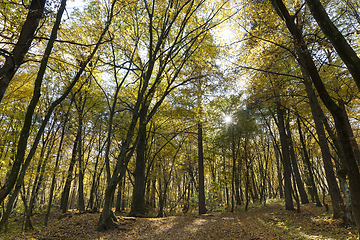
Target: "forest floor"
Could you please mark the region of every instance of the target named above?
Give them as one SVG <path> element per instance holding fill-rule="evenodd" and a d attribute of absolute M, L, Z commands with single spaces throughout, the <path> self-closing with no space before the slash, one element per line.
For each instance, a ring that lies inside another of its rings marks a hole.
<path fill-rule="evenodd" d="M 301 206 L 301 212 L 291 211 L 285 210 L 282 202 L 277 201 L 275 202 L 269 202 L 266 206 L 262 205 L 252 205 L 248 211 L 239 210 L 233 213 L 221 212 L 215 212 L 198 216 L 170 216 L 162 218 L 141 218 L 119 217 L 119 229 L 102 232 L 96 231 L 97 224 L 99 217 L 99 213 L 85 213 L 81 214 L 71 213 L 60 219 L 53 220 L 48 227 L 37 228 L 36 230 L 29 232 L 10 231 L 0 234 L 0 239 L 12 239 L 20 240 L 24 239 L 39 240 L 77 239 L 81 240 L 102 239 L 189 239 L 254 239 L 252 240 L 262 239 L 356 239 L 356 227 L 349 225 L 345 225 L 341 219 L 335 220 L 331 219 L 331 212 L 326 212 L 325 207 L 317 207 L 312 203 Z"/>

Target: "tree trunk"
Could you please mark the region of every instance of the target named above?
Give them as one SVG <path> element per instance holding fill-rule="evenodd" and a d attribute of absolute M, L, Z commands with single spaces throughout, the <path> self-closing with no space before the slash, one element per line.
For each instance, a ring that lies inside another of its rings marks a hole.
<path fill-rule="evenodd" d="M 78 123 L 79 124 L 78 129 L 78 134 L 79 134 L 77 150 L 78 166 L 78 205 L 77 207 L 80 212 L 84 212 L 85 210 L 84 191 L 83 179 L 84 181 L 84 172 L 82 146 L 82 133 L 84 114 L 84 110 L 86 102 L 86 96 L 84 99 L 81 107 L 76 105 L 77 107 L 78 114 L 79 118 Z M 79 102 L 81 103 L 82 99 L 81 95 Z"/>
<path fill-rule="evenodd" d="M 155 200 L 156 194 L 156 179 L 153 179 L 151 182 L 150 198 L 150 206 L 154 208 L 156 207 L 156 198 Z M 185 184 L 184 185 L 185 187 Z M 186 192 L 186 189 L 185 190 Z"/>
<path fill-rule="evenodd" d="M 33 209 L 35 205 L 35 203 L 38 197 L 38 193 L 43 181 L 46 166 L 48 162 L 49 157 L 55 142 L 53 138 L 55 134 L 56 136 L 58 128 L 54 133 L 51 133 L 55 123 L 55 120 L 53 124 L 46 140 L 44 141 L 42 150 L 40 154 L 40 161 L 39 161 L 35 180 L 34 181 L 29 204 L 26 212 L 25 221 L 25 228 L 26 230 L 33 229 L 33 227 L 31 221 L 31 217 Z M 48 145 L 48 149 L 45 158 L 44 157 L 46 145 Z"/>
<path fill-rule="evenodd" d="M 72 152 L 72 156 L 70 162 L 68 171 L 64 188 L 62 194 L 61 198 L 61 202 L 60 207 L 62 211 L 62 213 L 66 213 L 68 209 L 68 203 L 71 185 L 73 178 L 73 172 L 74 166 L 76 162 L 76 156 L 78 144 L 80 140 L 80 136 L 81 136 L 79 133 L 80 129 L 78 128 L 77 134 L 74 143 Z"/>
<path fill-rule="evenodd" d="M 227 179 L 226 164 L 226 159 L 224 153 L 222 157 L 223 159 L 223 174 L 224 178 L 225 190 L 225 195 L 226 203 L 228 206 L 230 201 L 229 198 L 229 192 Z"/>
<path fill-rule="evenodd" d="M 338 218 L 342 215 L 341 213 L 343 210 L 343 202 L 335 175 L 333 168 L 333 164 L 331 159 L 331 155 L 326 136 L 322 119 L 323 112 L 319 103 L 307 74 L 305 70 L 301 67 L 304 78 L 303 82 L 309 99 L 309 103 L 312 114 L 315 124 L 315 128 L 317 133 L 322 155 L 327 183 L 328 183 L 330 196 L 332 200 L 333 210 L 333 218 Z"/>
<path fill-rule="evenodd" d="M 62 147 L 65 134 L 65 131 L 68 119 L 69 118 L 65 117 L 65 122 L 64 120 L 62 131 L 59 145 L 56 157 L 55 164 L 55 168 L 53 173 L 51 185 L 49 195 L 49 199 L 47 208 L 44 221 L 44 226 L 47 226 L 48 220 L 50 213 L 52 204 L 54 189 L 55 189 L 56 177 L 59 168 L 59 164 Z M 70 103 L 69 109 L 66 114 L 66 116 L 67 116 L 69 112 L 71 104 Z"/>
<path fill-rule="evenodd" d="M 246 170 L 245 173 L 245 206 L 244 210 L 247 211 L 248 209 L 249 202 L 250 198 L 249 194 L 250 188 L 249 170 L 249 161 L 246 156 L 244 158 Z"/>
<path fill-rule="evenodd" d="M 308 197 L 302 180 L 300 174 L 298 166 L 292 139 L 292 136 L 290 128 L 289 119 L 286 124 L 286 126 L 288 141 L 290 153 L 290 155 L 292 163 L 293 171 L 297 186 L 297 188 L 299 192 L 302 205 L 303 204 L 305 204 L 309 203 Z"/>
<path fill-rule="evenodd" d="M 165 194 L 164 196 L 165 192 L 165 189 L 163 189 L 162 184 L 161 178 L 159 178 L 158 183 L 159 188 L 158 192 L 159 198 L 159 210 L 157 216 L 158 217 L 164 217 L 165 213 L 164 215 L 164 206 Z"/>
<path fill-rule="evenodd" d="M 52 50 L 53 44 L 57 36 L 57 32 L 59 28 L 63 12 L 66 4 L 66 0 L 63 0 L 60 7 L 56 17 L 56 21 L 53 26 L 51 34 L 40 64 L 40 67 L 35 80 L 33 94 L 25 115 L 24 123 L 21 131 L 17 146 L 17 150 L 14 162 L 8 178 L 3 186 L 0 190 L 0 203 L 2 202 L 12 189 L 18 179 L 18 174 L 23 163 L 25 157 L 25 153 L 27 149 L 27 144 L 32 122 L 33 115 L 41 94 L 41 87 L 48 61 L 50 55 Z M 44 124 L 46 124 L 54 108 L 63 100 L 63 96 L 57 100 L 58 101 L 53 102 L 39 131 L 43 131 L 45 127 Z M 34 143 L 33 146 L 35 149 L 30 149 L 34 152 L 30 152 L 28 156 L 26 161 L 30 162 L 31 158 L 32 158 L 31 154 L 35 154 L 34 153 L 38 143 L 35 142 L 40 140 L 40 136 L 37 135 L 37 138 Z M 32 6 L 37 6 L 38 3 L 45 4 L 45 1 L 41 0 L 36 0 L 38 1 L 33 1 Z M 0 101 L 2 97 L 1 91 L 5 91 L 6 86 L 0 86 Z M 25 38 L 23 44 L 26 44 L 29 38 Z M 43 7 L 41 8 L 34 8 L 41 10 L 41 16 Z M 70 91 L 73 85 L 72 86 L 66 89 Z M 24 166 L 28 167 L 28 164 L 24 164 Z M 0 81 L 3 81 L 0 76 Z M 34 11 L 38 13 L 37 10 Z"/>
<path fill-rule="evenodd" d="M 263 159 L 265 163 L 265 168 L 263 162 L 259 159 L 260 180 L 260 202 L 264 202 L 265 205 L 266 201 L 266 184 L 268 176 L 268 166 L 269 160 L 268 156 L 269 150 L 269 143 L 268 141 L 266 148 L 263 148 Z M 269 191 L 268 191 L 271 198 L 271 190 L 270 192 L 271 187 L 269 187 Z"/>
<path fill-rule="evenodd" d="M 233 170 L 232 172 L 233 178 L 233 185 L 234 185 L 232 189 L 233 193 L 232 193 L 235 198 L 236 205 L 241 205 L 240 195 L 239 190 L 240 186 L 239 173 L 239 169 L 237 166 L 236 151 L 236 147 L 234 135 L 234 125 L 231 125 L 230 129 L 231 131 L 231 146 Z"/>
<path fill-rule="evenodd" d="M 276 145 L 274 143 L 274 150 L 276 159 L 277 173 L 279 185 L 278 187 L 279 189 L 279 194 L 280 198 L 282 198 L 284 197 L 283 188 L 283 184 L 282 173 L 279 159 L 280 159 L 279 155 L 279 151 Z"/>
<path fill-rule="evenodd" d="M 29 9 L 27 17 L 23 25 L 20 33 L 19 38 L 14 48 L 11 53 L 7 56 L 4 64 L 0 69 L 0 103 L 11 80 L 22 63 L 25 55 L 28 51 L 34 38 L 35 33 L 39 25 L 40 20 L 44 17 L 44 7 L 47 0 L 32 0 Z"/>
<path fill-rule="evenodd" d="M 42 156 L 40 160 L 37 168 L 36 177 L 33 184 L 33 188 L 31 194 L 30 200 L 25 216 L 25 230 L 32 230 L 33 228 L 31 221 L 32 210 L 33 210 L 40 186 L 42 182 L 43 174 L 45 170 L 45 161 L 46 161 Z"/>
<path fill-rule="evenodd" d="M 98 231 L 102 231 L 111 229 L 115 229 L 117 226 L 116 222 L 117 220 L 114 214 L 111 209 L 113 198 L 115 191 L 117 183 L 117 181 L 116 181 L 112 178 L 107 187 L 105 191 L 104 202 L 102 213 L 101 213 L 98 225 Z"/>
<path fill-rule="evenodd" d="M 123 187 L 122 185 L 123 181 L 120 181 L 118 184 L 117 193 L 116 204 L 115 208 L 117 209 L 114 211 L 119 212 L 121 212 L 122 195 L 122 191 L 123 191 L 122 187 Z"/>
<path fill-rule="evenodd" d="M 347 128 L 349 121 L 344 112 L 343 109 L 336 104 L 328 93 L 323 83 L 312 58 L 299 28 L 295 25 L 294 20 L 291 16 L 281 0 L 276 0 L 277 5 L 285 19 L 287 27 L 293 36 L 296 43 L 296 49 L 299 63 L 302 65 L 311 78 L 318 92 L 320 97 L 334 118 L 335 126 L 339 136 L 339 139 L 345 154 L 345 158 L 348 171 L 349 182 L 351 197 L 351 203 L 358 230 L 360 230 L 360 174 L 356 159 L 352 148 L 350 136 Z"/>
<path fill-rule="evenodd" d="M 102 150 L 105 145 L 103 144 L 100 148 L 99 152 L 96 158 L 94 169 L 94 173 L 93 174 L 91 187 L 89 200 L 88 204 L 88 208 L 91 209 L 95 208 L 94 207 L 94 203 L 96 191 L 96 187 L 98 182 L 99 181 L 98 176 L 101 175 L 101 171 L 100 170 L 98 174 L 98 166 L 100 157 Z"/>
<path fill-rule="evenodd" d="M 353 148 L 354 154 L 358 164 L 360 167 L 360 152 L 359 147 L 355 138 L 352 128 L 350 124 L 350 122 L 346 122 L 348 123 L 347 126 L 346 126 L 350 136 L 351 144 Z M 346 114 L 347 119 L 348 117 L 346 110 L 345 104 L 343 100 L 339 100 L 339 105 L 343 110 L 344 114 Z"/>
<path fill-rule="evenodd" d="M 255 181 L 255 175 L 253 169 L 253 163 L 250 163 L 251 177 L 252 184 L 253 194 L 253 199 L 254 201 L 259 200 L 258 188 Z"/>
<path fill-rule="evenodd" d="M 331 42 L 340 57 L 343 61 L 347 67 L 350 73 L 355 81 L 358 88 L 360 91 L 360 59 L 342 34 L 338 29 L 333 23 L 326 12 L 319 0 L 305 0 L 313 16 L 324 33 Z"/>
<path fill-rule="evenodd" d="M 204 214 L 207 212 L 205 204 L 205 195 L 204 176 L 204 172 L 203 153 L 203 144 L 202 127 L 202 123 L 198 123 L 198 161 L 199 181 L 199 214 Z"/>
<path fill-rule="evenodd" d="M 138 115 L 137 113 L 140 106 L 141 98 L 139 96 L 133 112 L 135 113 L 132 117 L 131 123 L 129 127 L 125 141 L 124 141 L 115 166 L 113 174 L 107 182 L 107 186 L 105 192 L 103 210 L 100 217 L 98 224 L 97 230 L 102 231 L 116 228 L 117 226 L 116 222 L 117 220 L 114 214 L 111 210 L 112 202 L 116 187 L 117 183 L 123 178 L 126 172 L 128 164 L 133 153 L 135 148 L 130 149 L 130 145 L 133 139 L 134 134 L 136 125 L 137 125 Z M 133 144 L 137 147 L 139 139 L 139 135 Z"/>
<path fill-rule="evenodd" d="M 315 183 L 314 176 L 310 160 L 309 155 L 308 155 L 305 143 L 301 129 L 301 126 L 299 118 L 297 118 L 298 129 L 299 133 L 300 141 L 302 146 L 303 152 L 303 159 L 304 165 L 305 165 L 307 170 L 307 174 L 309 186 L 309 191 L 313 199 L 316 203 L 316 206 L 320 207 L 322 206 L 320 201 Z"/>
<path fill-rule="evenodd" d="M 284 172 L 285 188 L 285 200 L 286 210 L 294 210 L 292 195 L 291 176 L 291 168 L 289 152 L 289 148 L 287 142 L 287 137 L 285 131 L 285 129 L 283 113 L 284 112 L 279 101 L 277 101 L 276 104 L 277 107 L 278 125 L 279 130 L 282 149 L 282 159 Z"/>
<path fill-rule="evenodd" d="M 136 164 L 134 174 L 134 180 L 135 178 L 133 190 L 131 210 L 128 216 L 142 216 L 146 214 L 145 199 L 145 186 L 146 182 L 145 180 L 146 158 L 145 154 L 146 150 L 146 134 L 147 136 L 146 127 L 146 115 L 147 109 L 142 109 L 140 116 L 139 131 L 138 136 L 139 134 L 139 141 L 137 145 Z"/>

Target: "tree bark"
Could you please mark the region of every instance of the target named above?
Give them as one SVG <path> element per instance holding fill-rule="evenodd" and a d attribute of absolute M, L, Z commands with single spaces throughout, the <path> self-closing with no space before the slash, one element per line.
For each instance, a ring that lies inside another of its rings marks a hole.
<path fill-rule="evenodd" d="M 360 91 L 360 59 L 354 50 L 350 45 L 342 34 L 338 29 L 333 23 L 326 12 L 323 6 L 319 0 L 305 0 L 313 16 L 324 33 L 331 42 L 334 47 L 336 51 L 347 67 L 355 82 Z"/>
<path fill-rule="evenodd" d="M 25 230 L 32 230 L 33 228 L 31 221 L 31 217 L 32 213 L 38 194 L 39 189 L 42 182 L 43 176 L 45 169 L 46 161 L 43 156 L 40 156 L 40 160 L 38 164 L 35 180 L 34 181 L 30 199 L 29 204 L 27 208 L 27 210 L 25 214 Z"/>
<path fill-rule="evenodd" d="M 38 197 L 38 193 L 43 182 L 46 166 L 48 162 L 49 157 L 55 142 L 54 140 L 53 140 L 59 129 L 58 127 L 54 132 L 54 126 L 56 122 L 57 121 L 54 121 L 46 138 L 43 143 L 43 146 L 41 150 L 40 157 L 37 170 L 35 179 L 33 184 L 33 188 L 31 194 L 30 200 L 25 215 L 25 229 L 28 230 L 33 229 L 33 227 L 31 221 L 31 217 L 34 206 Z M 45 153 L 46 147 L 48 148 L 47 151 L 46 156 Z"/>
<path fill-rule="evenodd" d="M 276 145 L 274 143 L 274 150 L 276 159 L 277 173 L 279 185 L 278 187 L 279 189 L 279 197 L 282 198 L 284 197 L 283 188 L 283 181 L 281 168 L 279 158 L 280 160 L 279 151 Z"/>
<path fill-rule="evenodd" d="M 233 178 L 233 182 L 232 193 L 235 198 L 236 205 L 241 205 L 240 195 L 239 191 L 240 185 L 239 174 L 239 170 L 237 166 L 237 165 L 236 146 L 235 141 L 234 125 L 232 123 L 230 127 L 231 135 L 231 144 L 232 160 L 233 168 L 232 172 Z M 233 206 L 232 209 L 233 211 Z"/>
<path fill-rule="evenodd" d="M 300 195 L 301 202 L 302 204 L 306 204 L 309 203 L 308 197 L 302 180 L 300 174 L 298 166 L 292 139 L 292 135 L 291 133 L 289 121 L 287 121 L 286 125 L 287 135 L 289 147 L 290 156 L 292 164 L 292 167 L 298 190 Z"/>
<path fill-rule="evenodd" d="M 322 119 L 323 112 L 316 96 L 313 88 L 309 78 L 305 70 L 300 65 L 304 78 L 303 83 L 309 99 L 309 103 L 312 114 L 314 121 L 317 134 L 322 155 L 327 183 L 328 183 L 330 196 L 332 200 L 333 210 L 333 218 L 338 218 L 342 215 L 341 213 L 343 210 L 343 202 L 333 168 L 333 164 L 331 159 L 331 155 L 326 136 Z"/>
<path fill-rule="evenodd" d="M 358 144 L 356 140 L 351 126 L 349 121 L 347 121 L 347 126 L 346 126 L 349 133 L 350 138 L 352 147 L 353 147 L 354 154 L 358 164 L 359 167 L 360 165 L 360 152 Z M 343 100 L 339 100 L 338 102 L 339 106 L 343 109 L 343 111 L 346 116 L 347 119 L 348 117 L 346 110 L 345 104 Z"/>
<path fill-rule="evenodd" d="M 198 161 L 199 181 L 199 214 L 204 214 L 207 212 L 205 204 L 205 195 L 204 176 L 204 172 L 203 145 L 202 125 L 203 124 L 199 122 L 198 125 Z"/>
<path fill-rule="evenodd" d="M 34 35 L 39 25 L 41 18 L 43 18 L 44 8 L 46 0 L 32 0 L 29 9 L 27 17 L 23 25 L 20 33 L 19 38 L 14 48 L 11 53 L 7 55 L 4 65 L 0 69 L 0 103 L 3 97 L 10 82 L 18 69 L 23 62 L 24 56 L 28 51 L 34 38 Z"/>
<path fill-rule="evenodd" d="M 316 206 L 320 207 L 322 206 L 320 201 L 315 183 L 314 176 L 310 160 L 309 155 L 308 155 L 304 139 L 301 128 L 301 124 L 299 118 L 297 118 L 298 129 L 299 133 L 300 141 L 302 146 L 303 152 L 303 161 L 305 166 L 306 166 L 308 178 L 309 187 L 309 191 L 313 199 L 316 203 Z"/>
<path fill-rule="evenodd" d="M 350 135 L 347 128 L 349 121 L 344 112 L 343 109 L 336 104 L 328 93 L 323 83 L 308 49 L 301 32 L 294 22 L 294 18 L 290 16 L 290 15 L 284 4 L 281 0 L 276 0 L 277 6 L 281 12 L 286 22 L 286 24 L 294 39 L 299 62 L 304 68 L 311 78 L 318 92 L 320 97 L 334 118 L 335 126 L 339 136 L 339 139 L 345 154 L 345 158 L 348 171 L 349 182 L 351 197 L 351 203 L 358 230 L 360 230 L 360 174 L 356 159 L 352 148 Z"/>
<path fill-rule="evenodd" d="M 82 146 L 82 130 L 83 128 L 84 110 L 86 102 L 86 98 L 85 96 L 83 101 L 82 106 L 77 106 L 75 100 L 75 106 L 77 107 L 78 117 L 79 117 L 78 122 L 79 126 L 78 127 L 78 136 L 79 134 L 78 140 L 78 144 L 76 152 L 77 153 L 78 167 L 78 205 L 77 207 L 80 212 L 84 212 L 85 211 L 84 190 L 83 179 L 84 181 L 84 172 Z M 79 102 L 80 104 L 83 98 L 81 95 Z"/>
<path fill-rule="evenodd" d="M 92 211 L 94 207 L 94 203 L 97 185 L 99 180 L 98 178 L 101 174 L 101 169 L 99 172 L 98 169 L 99 161 L 102 151 L 105 146 L 106 142 L 101 146 L 101 142 L 100 137 L 99 135 L 99 148 L 97 156 L 95 161 L 94 172 L 93 174 L 91 187 L 89 200 L 88 205 L 88 209 L 89 207 Z"/>
<path fill-rule="evenodd" d="M 48 205 L 47 208 L 44 221 L 44 226 L 47 226 L 48 220 L 50 214 L 53 198 L 54 188 L 55 190 L 56 176 L 59 168 L 59 164 L 62 147 L 65 134 L 66 124 L 67 126 L 68 116 L 67 118 L 71 105 L 71 103 L 69 107 L 69 108 L 65 115 L 65 121 L 64 121 L 60 139 L 59 145 L 56 157 L 55 164 L 55 168 L 53 173 L 52 180 L 50 188 Z"/>
<path fill-rule="evenodd" d="M 123 181 L 121 181 L 118 183 L 117 192 L 116 204 L 115 206 L 116 210 L 114 211 L 118 212 L 121 212 L 121 205 L 123 198 L 122 200 L 123 185 Z"/>
<path fill-rule="evenodd" d="M 247 140 L 245 136 L 244 147 L 244 160 L 246 169 L 245 176 L 245 212 L 246 210 L 247 212 L 250 199 L 249 191 L 251 190 L 250 185 L 250 163 L 251 165 L 249 158 L 248 160 L 247 147 Z"/>
<path fill-rule="evenodd" d="M 258 188 L 255 180 L 255 176 L 253 168 L 253 163 L 250 163 L 251 177 L 252 185 L 253 197 L 253 201 L 259 200 Z"/>
<path fill-rule="evenodd" d="M 73 171 L 76 160 L 77 150 L 81 135 L 80 134 L 80 130 L 78 126 L 77 136 L 76 134 L 76 136 L 73 147 L 72 154 L 67 175 L 66 180 L 62 194 L 61 198 L 61 202 L 60 206 L 62 213 L 66 213 L 68 209 L 68 202 L 70 193 L 71 183 L 73 179 Z"/>
<path fill-rule="evenodd" d="M 285 204 L 286 210 L 294 210 L 292 195 L 291 176 L 291 168 L 289 152 L 289 148 L 287 142 L 287 137 L 286 137 L 284 121 L 283 112 L 281 105 L 279 101 L 277 101 L 276 104 L 277 108 L 278 126 L 280 134 L 280 137 L 282 149 L 282 159 L 284 172 L 285 188 L 284 187 L 285 193 Z"/>
<path fill-rule="evenodd" d="M 147 139 L 146 124 L 147 108 L 145 105 L 140 112 L 139 131 L 138 136 L 139 134 L 139 141 L 137 145 L 136 160 L 136 164 L 134 174 L 134 180 L 135 178 L 133 190 L 131 210 L 128 216 L 142 216 L 146 214 L 145 197 L 145 187 L 146 181 L 145 177 L 146 161 L 146 145 Z"/>

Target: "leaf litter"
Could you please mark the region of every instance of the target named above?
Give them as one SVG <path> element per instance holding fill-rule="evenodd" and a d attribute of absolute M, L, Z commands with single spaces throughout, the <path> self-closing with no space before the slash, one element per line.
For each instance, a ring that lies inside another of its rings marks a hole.
<path fill-rule="evenodd" d="M 99 217 L 98 213 L 69 214 L 48 226 L 31 232 L 25 232 L 20 235 L 0 235 L 0 239 L 62 240 L 69 239 L 85 240 L 96 239 L 100 240 L 123 239 L 157 239 L 171 239 L 176 240 L 195 239 L 199 240 L 204 239 L 240 239 L 249 240 L 272 239 L 286 240 L 287 239 L 356 239 L 357 232 L 355 226 L 347 225 L 340 219 L 331 220 L 331 212 L 326 212 L 324 207 L 317 207 L 312 203 L 301 206 L 301 212 L 291 211 L 284 210 L 281 205 L 261 206 L 246 211 L 240 210 L 234 213 L 222 212 L 215 212 L 198 216 L 172 216 L 161 218 L 138 218 L 120 217 L 118 222 L 119 228 L 103 232 L 99 232 L 96 230 Z"/>

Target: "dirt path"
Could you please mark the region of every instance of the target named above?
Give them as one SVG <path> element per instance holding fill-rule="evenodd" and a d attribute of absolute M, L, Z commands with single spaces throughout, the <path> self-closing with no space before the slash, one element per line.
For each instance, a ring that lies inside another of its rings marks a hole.
<path fill-rule="evenodd" d="M 273 211 L 279 210 L 278 207 L 264 209 L 237 213 L 216 213 L 208 214 L 197 217 L 170 217 L 159 219 L 142 219 L 138 220 L 138 228 L 133 229 L 125 236 L 129 239 L 212 239 L 283 239 L 266 226 L 262 218 Z M 139 236 L 138 232 L 143 232 Z"/>

